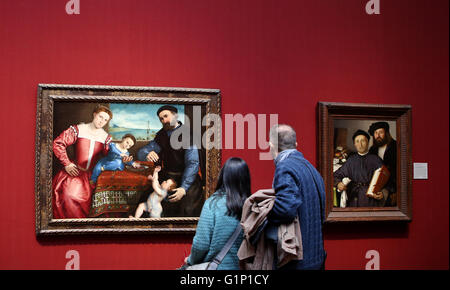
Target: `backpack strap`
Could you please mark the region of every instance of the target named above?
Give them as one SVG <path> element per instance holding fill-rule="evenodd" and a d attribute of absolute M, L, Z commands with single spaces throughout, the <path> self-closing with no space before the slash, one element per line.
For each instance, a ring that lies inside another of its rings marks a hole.
<path fill-rule="evenodd" d="M 214 258 L 210 264 L 208 268 L 208 270 L 215 270 L 222 261 L 225 256 L 238 236 L 241 232 L 241 226 L 239 222 L 234 232 L 222 249 Z"/>

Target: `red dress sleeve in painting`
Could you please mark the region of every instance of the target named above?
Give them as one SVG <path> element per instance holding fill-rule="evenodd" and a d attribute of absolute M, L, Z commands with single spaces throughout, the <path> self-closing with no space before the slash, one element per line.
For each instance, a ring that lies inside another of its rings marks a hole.
<path fill-rule="evenodd" d="M 71 145 L 75 143 L 77 141 L 78 131 L 78 130 L 77 126 L 70 126 L 70 127 L 61 133 L 53 142 L 53 151 L 55 155 L 59 160 L 63 166 L 66 166 L 72 163 L 67 154 L 66 148 Z"/>

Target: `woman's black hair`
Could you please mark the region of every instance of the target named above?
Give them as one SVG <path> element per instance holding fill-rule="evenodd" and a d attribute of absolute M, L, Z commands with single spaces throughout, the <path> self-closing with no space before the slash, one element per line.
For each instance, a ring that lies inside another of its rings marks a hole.
<path fill-rule="evenodd" d="M 219 196 L 226 194 L 227 215 L 234 216 L 240 220 L 242 213 L 242 208 L 245 201 L 251 194 L 251 185 L 250 174 L 248 166 L 243 159 L 236 157 L 232 157 L 227 160 L 221 170 L 219 176 L 216 188 L 216 190 Z"/>

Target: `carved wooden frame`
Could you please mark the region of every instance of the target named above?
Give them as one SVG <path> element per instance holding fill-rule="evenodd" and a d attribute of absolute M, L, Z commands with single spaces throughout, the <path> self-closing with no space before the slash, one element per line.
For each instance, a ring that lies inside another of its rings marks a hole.
<path fill-rule="evenodd" d="M 38 84 L 36 123 L 35 187 L 35 210 L 36 236 L 47 236 L 77 234 L 138 234 L 161 233 L 194 233 L 199 217 L 163 218 L 141 218 L 137 219 L 117 218 L 52 219 L 52 175 L 53 111 L 55 102 L 119 102 L 142 103 L 168 103 L 206 106 L 206 114 L 213 113 L 220 116 L 221 110 L 220 90 L 214 89 L 203 89 L 160 87 L 103 86 L 75 85 L 45 84 Z M 206 148 L 206 180 L 205 189 L 207 197 L 213 193 L 220 169 L 221 163 L 221 150 L 214 148 Z M 221 138 L 221 132 L 213 138 Z M 214 140 L 221 145 L 221 140 Z M 208 119 L 206 124 L 211 124 Z"/>
<path fill-rule="evenodd" d="M 318 153 L 319 171 L 323 177 L 326 191 L 325 214 L 325 222 L 329 223 L 338 222 L 406 221 L 412 221 L 412 152 L 411 105 L 388 105 L 349 103 L 318 102 Z M 333 207 L 333 173 L 332 164 L 334 153 L 333 147 L 334 127 L 334 119 L 386 120 L 396 121 L 397 143 L 397 206 L 393 207 L 351 208 L 343 208 Z"/>

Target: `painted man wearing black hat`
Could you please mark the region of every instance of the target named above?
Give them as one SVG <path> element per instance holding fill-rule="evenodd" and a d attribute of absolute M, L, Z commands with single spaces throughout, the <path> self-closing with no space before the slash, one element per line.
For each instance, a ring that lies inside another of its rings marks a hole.
<path fill-rule="evenodd" d="M 383 206 L 384 202 L 384 195 L 380 192 L 374 198 L 365 196 L 375 170 L 383 166 L 383 162 L 377 155 L 369 154 L 368 149 L 370 137 L 369 134 L 362 130 L 357 130 L 352 137 L 357 153 L 350 156 L 343 166 L 334 172 L 334 184 L 339 192 L 346 190 L 348 197 L 347 206 L 352 207 L 376 207 Z M 346 186 L 342 181 L 346 177 L 352 181 Z"/>
<path fill-rule="evenodd" d="M 392 137 L 389 130 L 389 124 L 386 122 L 376 122 L 371 125 L 369 129 L 369 134 L 374 137 L 373 144 L 369 150 L 369 153 L 377 155 L 381 158 L 388 169 L 390 173 L 390 178 L 386 187 L 390 193 L 386 202 L 386 206 L 396 206 L 395 194 L 396 190 L 397 152 L 397 142 Z"/>
<path fill-rule="evenodd" d="M 138 159 L 142 161 L 149 161 L 161 163 L 163 168 L 160 175 L 162 179 L 160 180 L 171 178 L 175 180 L 178 186 L 173 194 L 169 194 L 168 198 L 162 202 L 163 210 L 162 216 L 169 217 L 176 217 L 199 216 L 204 201 L 200 177 L 198 173 L 200 165 L 198 148 L 191 145 L 187 148 L 174 149 L 171 145 L 171 136 L 175 131 L 179 142 L 183 142 L 183 138 L 184 134 L 190 134 L 188 130 L 184 130 L 183 124 L 178 119 L 178 111 L 174 106 L 166 105 L 158 109 L 157 114 L 163 127 L 162 129 L 158 131 L 154 139 L 138 151 Z M 192 140 L 191 137 L 186 140 Z"/>

